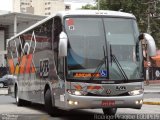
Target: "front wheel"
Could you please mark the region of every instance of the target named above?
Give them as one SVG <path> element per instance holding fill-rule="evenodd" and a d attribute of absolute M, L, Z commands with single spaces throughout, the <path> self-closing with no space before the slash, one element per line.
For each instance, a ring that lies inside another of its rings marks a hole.
<path fill-rule="evenodd" d="M 117 110 L 117 108 L 104 108 L 102 109 L 104 114 L 107 115 L 115 115 Z"/>
<path fill-rule="evenodd" d="M 58 113 L 58 109 L 55 107 L 53 107 L 52 100 L 51 93 L 50 89 L 48 89 L 45 94 L 44 98 L 45 102 L 45 108 L 48 114 L 52 116 L 56 116 Z"/>

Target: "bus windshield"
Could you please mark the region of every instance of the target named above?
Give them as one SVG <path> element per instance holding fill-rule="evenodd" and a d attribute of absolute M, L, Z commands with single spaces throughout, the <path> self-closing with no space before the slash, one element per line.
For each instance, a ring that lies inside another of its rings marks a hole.
<path fill-rule="evenodd" d="M 68 44 L 67 67 L 67 79 L 73 79 L 89 80 L 89 78 L 94 76 L 94 80 L 102 80 L 106 79 L 115 80 L 120 80 L 124 79 L 122 74 L 116 63 L 112 61 L 111 52 L 115 56 L 123 70 L 129 80 L 132 79 L 143 79 L 141 74 L 142 70 L 142 61 L 140 58 L 141 54 L 140 50 L 136 52 L 136 43 L 139 35 L 137 25 L 135 19 L 119 18 L 110 18 L 102 17 L 97 18 L 91 17 L 93 18 L 83 17 L 85 18 L 79 17 L 71 17 L 65 19 L 65 29 L 68 36 L 69 44 Z M 101 63 L 105 56 L 108 57 L 96 72 L 97 68 Z M 137 54 L 139 56 L 137 59 Z"/>

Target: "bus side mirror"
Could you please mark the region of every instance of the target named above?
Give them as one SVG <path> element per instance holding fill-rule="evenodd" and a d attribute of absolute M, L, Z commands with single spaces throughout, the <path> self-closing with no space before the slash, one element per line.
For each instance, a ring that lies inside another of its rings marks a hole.
<path fill-rule="evenodd" d="M 139 40 L 144 40 L 142 39 L 146 40 L 147 44 L 147 52 L 150 57 L 155 56 L 156 56 L 156 47 L 155 42 L 153 38 L 150 34 L 144 33 L 139 36 Z"/>
<path fill-rule="evenodd" d="M 67 37 L 66 33 L 62 31 L 59 36 L 60 40 L 59 41 L 59 55 L 60 57 L 64 57 L 67 56 Z"/>

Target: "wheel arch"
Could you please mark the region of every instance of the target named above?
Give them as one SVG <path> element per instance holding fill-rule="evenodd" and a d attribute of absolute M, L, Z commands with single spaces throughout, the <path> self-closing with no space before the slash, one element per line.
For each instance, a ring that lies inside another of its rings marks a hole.
<path fill-rule="evenodd" d="M 53 107 L 55 107 L 55 100 L 53 91 L 52 87 L 50 83 L 46 83 L 46 84 L 44 88 L 44 96 L 43 96 L 45 100 L 45 94 L 48 89 L 51 91 L 52 104 Z"/>

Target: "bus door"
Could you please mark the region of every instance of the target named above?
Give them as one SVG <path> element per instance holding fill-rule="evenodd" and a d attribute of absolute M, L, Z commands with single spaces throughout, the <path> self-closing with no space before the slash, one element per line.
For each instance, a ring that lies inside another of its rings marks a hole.
<path fill-rule="evenodd" d="M 64 103 L 65 99 L 64 96 L 65 98 L 65 84 L 64 69 L 64 58 L 59 58 L 58 61 L 58 67 L 57 71 L 58 75 L 58 80 L 59 84 L 58 91 L 57 91 L 59 96 L 58 97 L 59 104 L 62 108 L 65 104 L 65 101 Z"/>
<path fill-rule="evenodd" d="M 55 98 L 55 104 L 59 106 L 60 107 L 64 107 L 65 103 L 63 102 L 65 101 L 64 97 L 65 91 L 64 93 L 65 89 L 65 84 L 64 69 L 64 59 L 63 57 L 59 57 L 58 54 L 58 48 L 59 40 L 59 36 L 62 30 L 62 28 L 61 19 L 59 17 L 55 17 L 54 20 L 54 26 L 53 37 L 54 35 L 53 46 L 54 56 L 55 64 L 57 72 L 57 77 L 58 85 L 54 92 L 56 93 L 56 96 L 54 96 Z"/>

